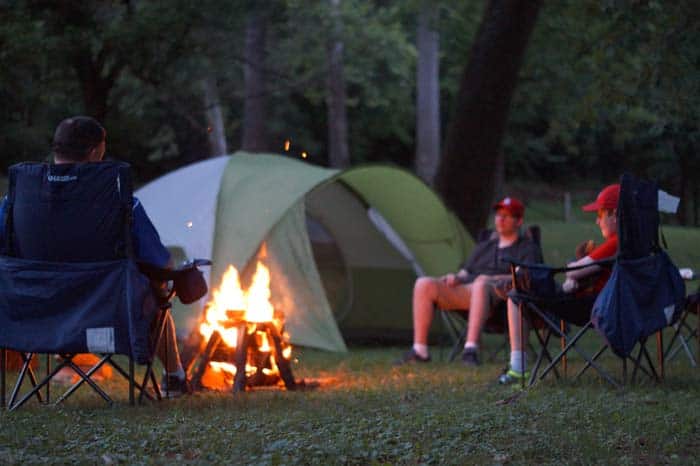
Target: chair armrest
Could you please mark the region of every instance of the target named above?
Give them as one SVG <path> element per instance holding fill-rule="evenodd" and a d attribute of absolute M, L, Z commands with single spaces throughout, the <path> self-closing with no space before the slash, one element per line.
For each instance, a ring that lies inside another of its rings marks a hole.
<path fill-rule="evenodd" d="M 171 288 L 167 290 L 167 295 L 160 297 L 168 301 L 176 294 L 183 304 L 190 304 L 196 301 L 208 293 L 208 288 L 205 280 L 198 266 L 202 266 L 211 265 L 211 261 L 203 259 L 195 259 L 184 264 L 180 267 L 176 269 L 165 269 L 144 263 L 138 263 L 140 271 L 151 280 L 162 283 L 166 283 L 172 281 L 173 284 Z"/>
<path fill-rule="evenodd" d="M 186 262 L 179 267 L 174 269 L 171 269 L 158 267 L 148 263 L 139 261 L 136 262 L 139 269 L 145 276 L 152 280 L 159 281 L 171 281 L 176 279 L 189 271 L 193 268 L 197 268 L 203 266 L 207 266 L 211 265 L 211 261 L 207 259 L 194 259 L 194 260 Z"/>
<path fill-rule="evenodd" d="M 597 265 L 603 267 L 611 267 L 615 261 L 616 257 L 607 258 L 584 265 L 569 267 L 553 267 L 545 264 L 537 263 L 532 263 L 522 262 L 509 257 L 503 257 L 501 260 L 508 263 L 513 267 L 519 267 L 531 269 L 549 270 L 552 274 L 563 273 L 570 271 L 577 270 Z"/>

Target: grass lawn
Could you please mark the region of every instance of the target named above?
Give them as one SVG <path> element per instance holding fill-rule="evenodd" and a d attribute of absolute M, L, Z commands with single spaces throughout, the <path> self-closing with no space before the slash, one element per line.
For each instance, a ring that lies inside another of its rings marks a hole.
<path fill-rule="evenodd" d="M 487 363 L 477 369 L 440 361 L 440 351 L 433 351 L 434 363 L 395 368 L 391 362 L 408 348 L 351 347 L 348 354 L 336 354 L 302 348 L 295 350 L 294 376 L 320 382 L 318 389 L 292 392 L 265 389 L 241 394 L 206 392 L 134 408 L 127 406 L 126 382 L 115 380 L 107 384 L 108 391 L 120 400 L 110 408 L 85 387 L 62 407 L 44 407 L 32 400 L 17 412 L 0 411 L 0 464 L 289 464 L 657 464 L 697 464 L 700 447 L 700 369 L 692 369 L 682 354 L 667 366 L 666 380 L 661 385 L 648 381 L 616 390 L 591 373 L 577 381 L 548 379 L 522 392 L 516 387 L 503 387 L 493 384 L 505 364 L 503 360 Z M 542 218 L 527 219 L 541 226 L 546 263 L 561 266 L 572 258 L 575 245 L 588 238 L 601 241 L 592 217 L 569 223 L 553 220 L 542 206 Z M 669 227 L 664 229 L 675 264 L 700 269 L 700 229 Z M 604 365 L 619 375 L 619 361 L 609 354 L 603 357 Z M 488 335 L 487 344 L 495 347 L 497 337 Z M 581 362 L 571 358 L 571 374 Z M 688 290 L 694 290 L 697 284 L 689 283 Z"/>
<path fill-rule="evenodd" d="M 405 348 L 364 348 L 352 348 L 347 355 L 303 349 L 296 351 L 295 377 L 319 380 L 322 386 L 314 390 L 292 392 L 263 390 L 236 395 L 210 392 L 134 408 L 126 404 L 126 384 L 111 382 L 110 391 L 121 395 L 121 402 L 110 408 L 87 390 L 61 408 L 44 408 L 33 400 L 18 412 L 0 412 L 0 463 L 162 464 L 171 462 L 205 464 L 624 464 L 694 464 L 700 447 L 700 420 L 698 413 L 700 394 L 700 373 L 680 357 L 667 367 L 667 380 L 660 385 L 647 381 L 617 391 L 590 373 L 577 382 L 548 379 L 518 396 L 518 388 L 497 386 L 493 383 L 503 367 L 503 361 L 487 363 L 477 370 L 446 362 L 396 368 L 390 364 Z M 618 366 L 610 354 L 603 360 L 613 371 Z M 438 360 L 441 352 L 434 350 L 433 355 Z"/>

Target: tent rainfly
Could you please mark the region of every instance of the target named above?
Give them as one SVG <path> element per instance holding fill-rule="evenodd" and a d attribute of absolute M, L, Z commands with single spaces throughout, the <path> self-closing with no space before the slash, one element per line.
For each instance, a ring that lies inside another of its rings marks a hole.
<path fill-rule="evenodd" d="M 388 337 L 411 329 L 411 291 L 416 275 L 435 275 L 455 270 L 474 244 L 461 224 L 427 185 L 408 171 L 391 166 L 375 164 L 355 167 L 343 171 L 318 167 L 286 156 L 238 152 L 189 165 L 158 178 L 135 192 L 167 245 L 178 260 L 193 258 L 212 258 L 213 264 L 208 274 L 209 289 L 216 289 L 230 263 L 240 270 L 243 283 L 252 273 L 257 259 L 262 259 L 270 269 L 272 305 L 285 311 L 287 328 L 291 343 L 334 351 L 346 351 L 343 337 Z M 205 299 L 188 307 L 176 306 L 174 313 L 179 332 L 187 334 L 199 323 Z"/>

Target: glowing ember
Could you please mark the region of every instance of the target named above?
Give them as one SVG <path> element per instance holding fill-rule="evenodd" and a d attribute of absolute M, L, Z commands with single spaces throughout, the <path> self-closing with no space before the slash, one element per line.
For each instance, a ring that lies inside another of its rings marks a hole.
<path fill-rule="evenodd" d="M 307 151 L 306 153 L 305 151 L 301 153 L 301 157 L 305 159 L 308 157 Z"/>
<path fill-rule="evenodd" d="M 291 142 L 288 138 L 284 143 L 284 149 L 285 151 L 289 151 L 291 143 Z"/>

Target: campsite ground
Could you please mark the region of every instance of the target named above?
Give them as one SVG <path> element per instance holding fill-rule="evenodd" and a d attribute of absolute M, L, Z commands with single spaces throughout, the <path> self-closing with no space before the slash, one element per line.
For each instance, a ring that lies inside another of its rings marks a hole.
<path fill-rule="evenodd" d="M 199 393 L 190 397 L 133 408 L 126 405 L 126 383 L 109 381 L 110 392 L 121 396 L 120 402 L 110 409 L 97 397 L 84 389 L 61 408 L 45 408 L 32 401 L 19 412 L 0 412 L 0 464 L 64 463 L 115 464 L 161 464 L 173 462 L 199 464 L 653 464 L 694 464 L 700 447 L 700 420 L 697 407 L 700 396 L 700 370 L 691 368 L 682 354 L 668 366 L 664 384 L 646 382 L 616 390 L 589 373 L 578 382 L 547 380 L 525 391 L 493 384 L 504 365 L 502 358 L 476 369 L 466 369 L 458 363 L 437 362 L 427 365 L 396 368 L 390 363 L 407 348 L 351 347 L 348 354 L 335 354 L 307 349 L 295 349 L 295 377 L 321 382 L 316 390 L 292 392 L 264 390 L 234 396 L 228 393 Z M 559 264 L 565 261 L 580 238 L 598 238 L 594 222 L 564 223 L 534 210 L 530 222 L 541 224 L 547 262 Z M 679 265 L 700 268 L 700 256 L 697 252 L 700 229 L 666 228 L 671 254 Z M 603 363 L 619 374 L 617 360 L 607 354 Z M 497 336 L 487 336 L 487 346 L 497 345 Z M 441 359 L 437 348 L 433 357 Z"/>
<path fill-rule="evenodd" d="M 296 352 L 295 376 L 321 382 L 316 390 L 291 392 L 264 390 L 234 396 L 228 393 L 201 393 L 185 398 L 132 408 L 122 402 L 108 409 L 99 398 L 85 391 L 61 408 L 43 408 L 33 401 L 17 413 L 0 412 L 0 464 L 58 463 L 123 464 L 161 464 L 175 462 L 202 464 L 667 464 L 694 464 L 700 447 L 700 420 L 696 414 L 700 393 L 700 372 L 679 358 L 669 365 L 665 384 L 647 382 L 617 390 L 603 384 L 597 376 L 587 374 L 580 382 L 547 380 L 521 394 L 517 388 L 496 386 L 493 382 L 502 368 L 502 361 L 488 363 L 477 369 L 466 369 L 458 363 L 436 362 L 431 364 L 396 368 L 390 364 L 404 348 L 352 348 L 347 355 L 303 349 Z M 113 381 L 111 391 L 125 396 L 127 385 Z M 614 357 L 607 356 L 604 363 L 615 371 Z"/>

